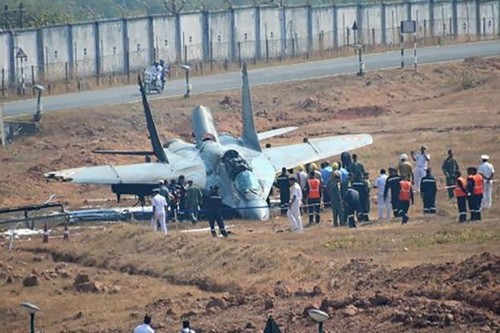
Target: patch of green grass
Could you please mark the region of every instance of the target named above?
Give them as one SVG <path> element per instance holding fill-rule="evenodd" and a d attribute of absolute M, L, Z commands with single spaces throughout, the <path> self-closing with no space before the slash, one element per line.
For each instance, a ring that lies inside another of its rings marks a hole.
<path fill-rule="evenodd" d="M 462 230 L 443 230 L 432 233 L 409 233 L 401 237 L 394 235 L 373 236 L 357 235 L 348 235 L 332 238 L 322 244 L 326 249 L 333 251 L 354 250 L 368 250 L 389 251 L 392 249 L 405 247 L 414 248 L 425 248 L 449 244 L 491 244 L 500 243 L 500 231 L 470 228 Z"/>

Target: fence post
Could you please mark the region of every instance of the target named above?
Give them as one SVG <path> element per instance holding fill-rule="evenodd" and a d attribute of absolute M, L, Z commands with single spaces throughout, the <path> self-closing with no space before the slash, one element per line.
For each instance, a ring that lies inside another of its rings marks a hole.
<path fill-rule="evenodd" d="M 3 115 L 3 103 L 4 102 L 0 103 L 0 139 L 2 143 L 2 146 L 4 146 L 6 145 L 5 138 L 4 128 Z M 2 74 L 4 71 L 4 69 L 2 69 Z"/>
<path fill-rule="evenodd" d="M 261 13 L 260 6 L 256 4 L 255 9 L 255 48 L 255 53 L 254 58 L 256 58 L 260 59 L 261 57 Z"/>
<path fill-rule="evenodd" d="M 266 46 L 266 62 L 269 62 L 269 41 L 266 35 L 265 45 L 266 43 L 265 48 Z"/>
<path fill-rule="evenodd" d="M 238 57 L 239 67 L 241 70 L 242 65 L 241 50 L 241 43 L 239 40 L 237 44 L 238 50 Z"/>
<path fill-rule="evenodd" d="M 1 82 L 2 98 L 5 98 L 5 70 L 6 69 L 2 68 L 1 73 L 2 77 Z"/>

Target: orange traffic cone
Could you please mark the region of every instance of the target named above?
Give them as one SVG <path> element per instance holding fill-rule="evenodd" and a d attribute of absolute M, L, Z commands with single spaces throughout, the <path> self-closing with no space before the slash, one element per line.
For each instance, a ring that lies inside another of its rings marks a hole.
<path fill-rule="evenodd" d="M 43 243 L 48 243 L 49 241 L 49 233 L 47 225 L 47 223 L 44 224 L 43 237 Z"/>
<path fill-rule="evenodd" d="M 64 225 L 63 241 L 64 240 L 70 241 L 69 240 L 69 231 L 67 222 L 65 222 Z"/>

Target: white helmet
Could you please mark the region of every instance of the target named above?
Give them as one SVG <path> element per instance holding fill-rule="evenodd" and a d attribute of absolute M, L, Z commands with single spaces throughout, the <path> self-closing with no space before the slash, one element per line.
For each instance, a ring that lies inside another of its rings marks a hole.
<path fill-rule="evenodd" d="M 403 154 L 400 155 L 400 160 L 407 160 L 408 158 L 408 156 L 407 155 L 403 153 Z"/>

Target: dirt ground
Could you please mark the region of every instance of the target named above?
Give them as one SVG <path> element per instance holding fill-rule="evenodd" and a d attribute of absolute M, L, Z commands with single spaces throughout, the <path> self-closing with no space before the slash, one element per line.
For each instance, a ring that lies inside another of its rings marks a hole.
<path fill-rule="evenodd" d="M 128 332 L 138 323 L 145 312 L 151 313 L 158 332 L 175 332 L 182 318 L 190 318 L 198 332 L 261 332 L 269 315 L 275 317 L 284 332 L 315 332 L 315 325 L 304 313 L 311 307 L 320 307 L 332 316 L 325 326 L 327 332 L 473 331 L 490 332 L 500 331 L 500 230 L 499 185 L 494 183 L 494 205 L 481 224 L 457 225 L 455 205 L 447 200 L 442 189 L 438 196 L 439 213 L 433 218 L 423 218 L 419 198 L 410 212 L 410 225 L 402 226 L 397 222 L 372 224 L 355 230 L 333 230 L 329 225 L 330 212 L 322 213 L 323 223 L 300 234 L 290 234 L 286 231 L 287 221 L 280 216 L 264 223 L 230 221 L 234 235 L 227 240 L 213 239 L 206 233 L 176 233 L 174 228 L 167 239 L 141 226 L 119 225 L 87 230 L 72 230 L 72 241 L 68 244 L 56 238 L 43 247 L 39 238 L 16 243 L 14 252 L 0 251 L 0 331 L 19 332 L 26 330 L 27 318 L 18 305 L 21 301 L 30 301 L 42 307 L 37 326 L 45 332 Z M 448 148 L 453 148 L 462 169 L 478 163 L 480 154 L 490 154 L 494 165 L 500 153 L 500 59 L 471 59 L 461 62 L 419 67 L 419 72 L 394 70 L 367 73 L 365 77 L 342 76 L 254 88 L 252 92 L 258 131 L 285 126 L 300 126 L 299 130 L 269 141 L 274 145 L 301 141 L 303 137 L 310 137 L 354 133 L 373 134 L 374 145 L 356 151 L 374 179 L 380 168 L 396 164 L 398 156 L 426 144 L 432 157 L 431 164 L 442 187 L 441 164 Z M 71 208 L 87 205 L 91 199 L 114 198 L 106 188 L 44 182 L 43 172 L 84 165 L 141 162 L 141 158 L 91 155 L 93 149 L 143 149 L 149 146 L 142 112 L 138 103 L 121 106 L 52 113 L 44 116 L 42 133 L 0 150 L 0 206 L 39 203 L 53 193 Z M 190 109 L 197 104 L 211 106 L 220 131 L 238 134 L 241 126 L 239 91 L 220 94 L 200 95 L 187 100 L 158 100 L 151 102 L 163 140 L 179 136 L 190 141 Z M 27 283 L 37 280 L 38 286 L 23 288 L 23 280 L 31 274 Z"/>

